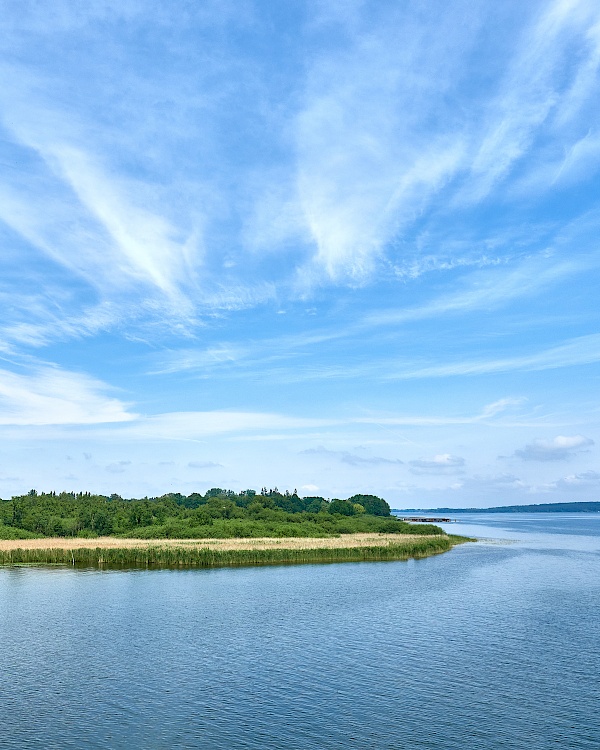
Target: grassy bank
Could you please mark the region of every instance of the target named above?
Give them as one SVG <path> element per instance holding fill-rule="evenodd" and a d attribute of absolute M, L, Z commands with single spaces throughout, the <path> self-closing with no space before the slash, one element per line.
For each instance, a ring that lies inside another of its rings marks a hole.
<path fill-rule="evenodd" d="M 241 566 L 251 565 L 402 560 L 422 558 L 447 551 L 457 544 L 468 539 L 460 537 L 443 536 L 422 537 L 365 546 L 342 547 L 336 546 L 303 547 L 281 546 L 273 548 L 218 549 L 214 547 L 174 545 L 151 545 L 123 547 L 37 548 L 21 548 L 0 550 L 0 564 L 6 565 L 25 564 L 60 564 L 81 567 L 144 567 L 169 568 Z"/>

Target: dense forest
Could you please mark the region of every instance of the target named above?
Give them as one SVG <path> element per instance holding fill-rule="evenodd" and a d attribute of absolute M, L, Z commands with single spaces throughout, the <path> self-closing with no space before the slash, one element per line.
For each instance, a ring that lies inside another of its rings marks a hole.
<path fill-rule="evenodd" d="M 113 535 L 140 538 L 226 538 L 232 537 L 287 536 L 315 537 L 360 532 L 413 533 L 440 534 L 441 530 L 436 526 L 407 524 L 390 516 L 390 507 L 385 500 L 376 496 L 359 494 L 346 499 L 327 500 L 321 497 L 301 497 L 295 492 L 281 492 L 277 489 L 246 490 L 239 493 L 214 487 L 205 494 L 193 493 L 187 496 L 175 492 L 152 498 L 126 499 L 114 494 L 109 497 L 87 493 L 53 492 L 41 493 L 31 490 L 28 494 L 0 501 L 0 539 L 25 538 L 35 536 L 72 536 L 87 537 Z"/>

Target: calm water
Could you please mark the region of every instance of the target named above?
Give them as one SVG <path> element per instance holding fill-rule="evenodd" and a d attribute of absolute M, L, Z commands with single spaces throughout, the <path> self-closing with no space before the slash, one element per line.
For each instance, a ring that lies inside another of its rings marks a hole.
<path fill-rule="evenodd" d="M 497 749 L 600 748 L 600 515 L 463 516 L 451 530 L 484 537 L 489 541 L 460 547 L 447 554 L 417 562 L 340 564 L 199 571 L 74 571 L 70 569 L 0 569 L 0 747 L 4 750 L 68 748 L 154 749 L 195 748 L 310 749 L 373 748 Z"/>

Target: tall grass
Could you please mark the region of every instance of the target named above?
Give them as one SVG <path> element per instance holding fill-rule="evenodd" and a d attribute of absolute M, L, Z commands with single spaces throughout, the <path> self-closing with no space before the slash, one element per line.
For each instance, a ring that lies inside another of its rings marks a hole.
<path fill-rule="evenodd" d="M 206 548 L 193 548 L 156 546 L 127 548 L 33 549 L 20 549 L 0 551 L 0 565 L 23 564 L 61 564 L 79 567 L 150 567 L 164 568 L 193 567 L 208 568 L 212 567 L 302 563 L 406 560 L 410 558 L 421 558 L 447 551 L 454 545 L 448 537 L 438 537 L 426 539 L 412 540 L 386 546 L 372 546 L 353 548 L 217 550 Z"/>

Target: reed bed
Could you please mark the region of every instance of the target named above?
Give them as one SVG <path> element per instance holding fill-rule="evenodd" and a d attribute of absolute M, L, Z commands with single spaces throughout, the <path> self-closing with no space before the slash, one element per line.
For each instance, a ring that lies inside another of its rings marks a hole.
<path fill-rule="evenodd" d="M 276 537 L 226 538 L 152 539 L 105 537 L 90 539 L 71 537 L 50 537 L 22 540 L 13 539 L 0 541 L 0 550 L 25 549 L 128 548 L 134 547 L 163 546 L 211 547 L 223 550 L 284 548 L 288 549 L 303 548 L 361 547 L 365 546 L 386 545 L 393 542 L 397 544 L 422 539 L 422 534 L 403 535 L 374 533 L 354 533 L 356 534 L 333 535 L 325 537 Z"/>
<path fill-rule="evenodd" d="M 37 565 L 69 565 L 77 567 L 210 568 L 216 567 L 333 562 L 384 561 L 415 559 L 422 558 L 447 551 L 459 541 L 445 536 L 439 536 L 391 542 L 367 546 L 294 548 L 288 547 L 232 549 L 221 549 L 208 547 L 175 545 L 151 545 L 132 547 L 35 548 L 22 548 L 0 550 L 0 565 L 30 564 Z"/>

